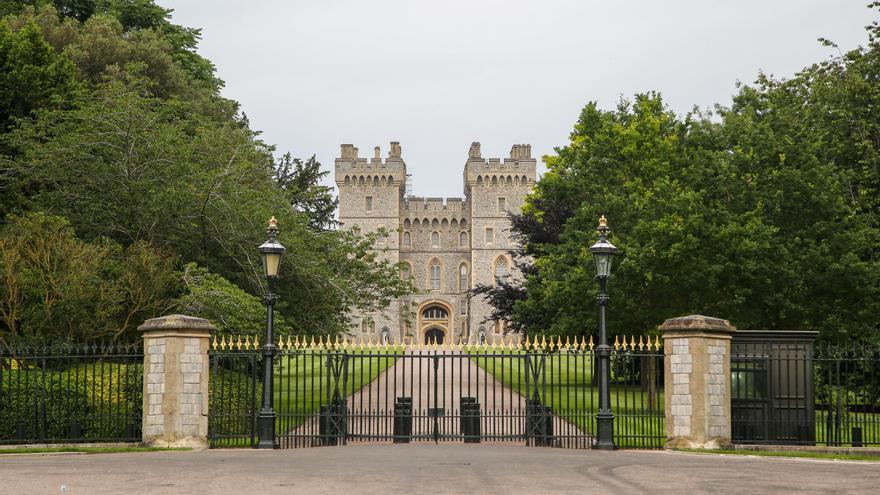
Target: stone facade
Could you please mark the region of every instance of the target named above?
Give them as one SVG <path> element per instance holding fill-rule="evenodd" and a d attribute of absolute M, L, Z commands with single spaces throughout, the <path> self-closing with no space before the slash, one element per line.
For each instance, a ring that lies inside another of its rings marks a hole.
<path fill-rule="evenodd" d="M 145 321 L 138 329 L 144 333 L 144 370 L 143 426 L 142 439 L 145 444 L 166 447 L 207 448 L 208 374 L 208 349 L 210 333 L 214 328 L 207 320 L 180 315 L 172 315 Z"/>
<path fill-rule="evenodd" d="M 531 158 L 531 145 L 513 145 L 508 159 L 482 158 L 479 142 L 471 145 L 463 171 L 464 198 L 434 198 L 412 197 L 406 193 L 407 173 L 399 142 L 392 142 L 387 158 L 383 160 L 377 146 L 371 159 L 359 157 L 358 149 L 349 144 L 341 144 L 341 156 L 335 160 L 335 178 L 339 191 L 339 219 L 344 228 L 356 228 L 364 232 L 385 228 L 392 235 L 379 241 L 376 247 L 384 258 L 394 263 L 402 262 L 402 276 L 411 277 L 418 291 L 415 295 L 396 301 L 384 312 L 354 315 L 355 324 L 350 333 L 355 338 L 382 339 L 384 335 L 392 342 L 425 342 L 433 340 L 478 342 L 482 336 L 488 343 L 504 334 L 504 322 L 489 321 L 490 307 L 484 299 L 468 297 L 468 290 L 479 284 L 493 284 L 497 276 L 518 276 L 509 255 L 512 246 L 507 211 L 518 211 L 536 181 L 536 160 Z"/>
<path fill-rule="evenodd" d="M 727 320 L 697 315 L 669 319 L 659 328 L 663 332 L 665 355 L 665 389 L 667 436 L 667 448 L 722 448 L 731 446 L 730 371 L 730 340 L 735 329 Z"/>

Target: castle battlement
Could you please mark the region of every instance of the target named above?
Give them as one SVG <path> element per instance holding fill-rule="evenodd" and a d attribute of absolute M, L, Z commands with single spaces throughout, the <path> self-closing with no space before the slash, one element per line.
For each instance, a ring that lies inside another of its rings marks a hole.
<path fill-rule="evenodd" d="M 401 156 L 401 148 L 399 142 L 391 142 L 387 159 L 381 159 L 381 150 L 379 146 L 374 147 L 374 154 L 373 158 L 360 157 L 358 148 L 351 144 L 341 144 L 340 157 L 335 159 L 335 178 L 338 185 L 359 184 L 362 177 L 366 185 L 399 185 L 404 183 L 406 175 L 406 166 Z"/>
<path fill-rule="evenodd" d="M 418 215 L 421 212 L 429 211 L 433 212 L 442 211 L 455 211 L 457 212 L 468 211 L 469 206 L 464 198 L 419 197 L 407 197 L 401 205 L 402 214 L 404 211 L 413 212 Z"/>

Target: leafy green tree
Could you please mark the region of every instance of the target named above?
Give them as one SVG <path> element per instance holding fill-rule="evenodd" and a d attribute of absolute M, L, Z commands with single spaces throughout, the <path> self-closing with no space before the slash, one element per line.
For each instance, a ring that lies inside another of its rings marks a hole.
<path fill-rule="evenodd" d="M 85 242 L 75 237 L 73 230 L 65 219 L 38 213 L 33 213 L 20 217 L 13 216 L 0 232 L 0 346 L 50 342 L 90 342 L 98 339 L 129 340 L 134 339 L 136 326 L 144 320 L 165 313 L 171 306 L 171 296 L 175 292 L 172 263 L 162 252 L 142 243 L 133 244 L 126 249 L 106 239 Z"/>
<path fill-rule="evenodd" d="M 659 95 L 649 93 L 621 103 L 615 111 L 601 111 L 592 103 L 583 110 L 568 146 L 557 149 L 557 155 L 546 158 L 548 169 L 513 227 L 523 240 L 523 254 L 534 258 L 534 269 L 526 274 L 523 291 L 506 294 L 503 287 L 494 293 L 506 306 L 496 305 L 527 331 L 573 334 L 592 333 L 596 327 L 594 296 L 597 290 L 589 247 L 596 239 L 595 226 L 599 215 L 606 214 L 613 229 L 612 240 L 621 250 L 610 286 L 612 300 L 611 333 L 639 334 L 651 331 L 666 318 L 694 312 L 723 316 L 742 328 L 821 329 L 826 338 L 869 337 L 877 310 L 877 264 L 870 261 L 864 242 L 872 230 L 849 216 L 841 176 L 832 165 L 816 159 L 809 149 L 792 145 L 780 153 L 787 138 L 771 139 L 769 129 L 725 114 L 720 124 L 697 113 L 682 120 L 665 108 Z M 837 290 L 849 287 L 846 298 Z"/>
<path fill-rule="evenodd" d="M 278 161 L 275 173 L 275 180 L 288 196 L 292 207 L 308 216 L 309 224 L 312 229 L 320 231 L 329 229 L 339 224 L 335 219 L 335 211 L 339 200 L 333 196 L 331 187 L 319 184 L 321 180 L 329 174 L 329 170 L 322 170 L 321 165 L 316 159 L 314 155 L 305 162 L 286 153 Z"/>

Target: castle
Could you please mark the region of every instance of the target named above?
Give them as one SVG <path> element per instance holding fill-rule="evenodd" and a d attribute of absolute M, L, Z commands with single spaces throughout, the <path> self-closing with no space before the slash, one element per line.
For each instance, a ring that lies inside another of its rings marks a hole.
<path fill-rule="evenodd" d="M 356 228 L 363 232 L 374 231 L 384 227 L 391 235 L 378 240 L 376 247 L 384 258 L 394 263 L 402 262 L 401 277 L 411 277 L 417 290 L 414 294 L 393 302 L 386 311 L 354 315 L 355 326 L 350 333 L 355 338 L 409 343 L 422 342 L 492 342 L 504 335 L 505 321 L 487 321 L 491 307 L 481 296 L 469 296 L 468 290 L 479 284 L 488 284 L 517 275 L 509 254 L 511 244 L 507 211 L 519 211 L 536 180 L 536 160 L 531 157 L 531 145 L 519 144 L 512 146 L 509 159 L 483 158 L 477 141 L 470 146 L 463 174 L 464 198 L 426 198 L 409 196 L 407 190 L 408 174 L 399 142 L 391 142 L 387 158 L 383 160 L 377 145 L 372 159 L 359 157 L 357 148 L 350 144 L 341 144 L 341 156 L 335 160 L 335 180 L 339 190 L 339 219 L 344 228 Z"/>

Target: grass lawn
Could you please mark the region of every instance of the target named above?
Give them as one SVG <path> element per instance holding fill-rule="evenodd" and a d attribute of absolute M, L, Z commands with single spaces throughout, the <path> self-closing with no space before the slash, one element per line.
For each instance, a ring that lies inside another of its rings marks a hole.
<path fill-rule="evenodd" d="M 536 379 L 529 375 L 527 384 L 524 352 L 517 350 L 498 350 L 494 351 L 472 350 L 469 356 L 482 368 L 506 385 L 524 396 L 532 395 L 537 388 L 544 396 L 544 405 L 549 406 L 556 415 L 573 423 L 590 435 L 596 432 L 595 415 L 599 408 L 598 387 L 592 383 L 593 356 L 589 354 L 547 354 L 544 360 L 544 368 Z M 646 391 L 638 384 L 613 383 L 611 389 L 611 404 L 615 417 L 615 442 L 621 447 L 641 447 L 660 448 L 665 441 L 665 423 L 662 386 L 658 388 L 652 404 Z M 537 363 L 540 357 L 533 354 L 529 358 Z M 650 357 L 641 359 L 655 359 Z"/>
<path fill-rule="evenodd" d="M 692 449 L 674 449 L 677 451 L 702 454 L 721 454 L 751 456 L 776 457 L 804 458 L 827 459 L 849 461 L 865 461 L 880 462 L 880 456 L 863 455 L 855 454 L 845 454 L 825 452 L 801 451 L 774 451 L 752 450 L 714 450 Z"/>
<path fill-rule="evenodd" d="M 188 448 L 171 448 L 149 447 L 59 447 L 31 448 L 23 447 L 21 448 L 9 448 L 0 449 L 0 455 L 7 454 L 35 454 L 58 453 L 80 453 L 91 454 L 114 453 L 141 452 L 174 451 L 188 451 L 192 449 Z"/>
<path fill-rule="evenodd" d="M 287 354 L 279 356 L 280 368 L 276 374 L 274 383 L 275 409 L 278 416 L 276 427 L 279 434 L 297 427 L 317 412 L 320 407 L 329 403 L 337 384 L 332 371 L 328 366 L 328 355 L 326 351 L 305 351 L 297 354 Z M 361 350 L 348 354 L 347 363 L 335 363 L 345 367 L 340 369 L 338 386 L 343 398 L 353 394 L 372 381 L 386 369 L 395 363 L 398 357 L 404 351 L 391 349 L 375 349 L 371 350 Z"/>

